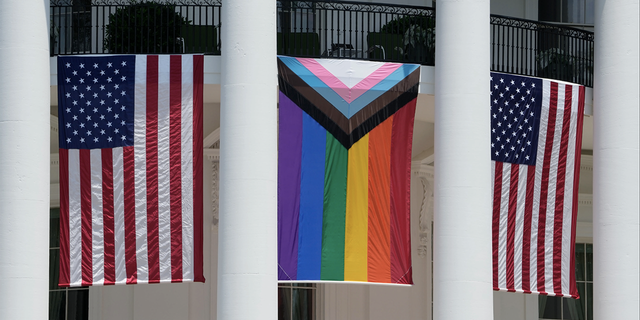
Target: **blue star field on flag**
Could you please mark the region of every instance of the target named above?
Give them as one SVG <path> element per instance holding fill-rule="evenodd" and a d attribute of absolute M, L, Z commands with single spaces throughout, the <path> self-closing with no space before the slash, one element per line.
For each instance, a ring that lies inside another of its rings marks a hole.
<path fill-rule="evenodd" d="M 58 71 L 62 82 L 58 84 L 58 93 L 61 98 L 59 108 L 59 142 L 60 148 L 71 149 L 87 149 L 110 148 L 133 145 L 134 93 L 135 56 L 85 57 L 70 56 L 60 58 Z"/>
<path fill-rule="evenodd" d="M 501 74 L 494 74 L 491 78 L 491 144 L 492 160 L 517 164 L 535 165 L 538 141 L 542 93 L 542 80 L 538 79 Z"/>

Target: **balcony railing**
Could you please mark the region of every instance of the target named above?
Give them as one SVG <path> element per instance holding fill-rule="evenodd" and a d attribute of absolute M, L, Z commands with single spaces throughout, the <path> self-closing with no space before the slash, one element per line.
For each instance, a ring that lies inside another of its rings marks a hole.
<path fill-rule="evenodd" d="M 494 71 L 556 79 L 582 84 L 591 87 L 593 86 L 593 49 L 594 33 L 580 29 L 521 19 L 491 15 L 491 70 Z"/>
<path fill-rule="evenodd" d="M 221 9 L 221 0 L 177 0 L 172 1 L 162 0 L 155 2 L 134 3 L 128 0 L 51 0 L 50 14 L 51 18 L 50 43 L 50 55 L 77 54 L 131 53 L 151 54 L 170 53 L 196 53 L 219 54 Z"/>
<path fill-rule="evenodd" d="M 139 53 L 194 53 L 219 54 L 224 40 L 220 38 L 222 0 L 162 0 L 160 4 L 132 4 L 127 0 L 51 0 L 51 55 L 68 54 Z M 277 53 L 302 57 L 328 57 L 416 63 L 435 65 L 435 9 L 426 7 L 354 2 L 277 0 Z M 520 19 L 491 15 L 491 70 L 495 71 L 565 80 L 591 86 L 593 82 L 593 33 L 579 29 Z"/>
<path fill-rule="evenodd" d="M 435 65 L 435 12 L 434 8 L 398 5 L 340 1 L 293 1 L 281 0 L 277 2 L 278 12 L 278 53 L 297 56 L 346 58 L 421 63 L 427 65 Z"/>

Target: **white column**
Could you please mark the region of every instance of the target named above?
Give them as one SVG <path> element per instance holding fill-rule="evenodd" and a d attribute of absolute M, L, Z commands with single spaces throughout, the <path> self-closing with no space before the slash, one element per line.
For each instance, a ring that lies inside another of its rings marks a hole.
<path fill-rule="evenodd" d="M 639 54 L 639 6 L 637 0 L 627 0 L 611 1 L 597 0 L 595 6 L 595 64 L 594 87 L 593 209 L 594 273 L 594 319 L 639 319 L 639 213 L 638 199 L 639 193 Z"/>
<path fill-rule="evenodd" d="M 490 42 L 490 0 L 438 0 L 436 26 L 435 116 L 434 273 L 434 320 L 476 319 L 481 320 L 493 319 L 491 224 L 491 196 L 489 80 Z"/>
<path fill-rule="evenodd" d="M 0 319 L 44 319 L 48 318 L 49 214 L 49 132 L 50 124 L 49 79 L 50 75 L 48 35 L 49 0 L 0 0 Z"/>
<path fill-rule="evenodd" d="M 221 34 L 222 48 L 221 105 L 220 206 L 218 268 L 218 289 L 217 320 L 277 319 L 277 102 L 276 37 L 275 1 L 224 0 Z"/>

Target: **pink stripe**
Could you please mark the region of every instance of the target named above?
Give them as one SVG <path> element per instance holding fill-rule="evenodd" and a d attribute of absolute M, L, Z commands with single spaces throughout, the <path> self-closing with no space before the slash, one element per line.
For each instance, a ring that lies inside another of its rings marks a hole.
<path fill-rule="evenodd" d="M 331 88 L 348 103 L 350 103 L 379 83 L 400 67 L 402 64 L 390 63 L 385 63 L 378 69 L 351 88 L 347 86 L 333 74 L 325 68 L 313 58 L 297 58 L 298 61 L 321 80 Z"/>
<path fill-rule="evenodd" d="M 115 284 L 116 279 L 115 272 L 115 257 L 114 222 L 114 205 L 113 180 L 112 149 L 107 148 L 102 150 L 102 180 L 103 202 L 103 218 L 104 252 L 104 284 L 106 285 Z"/>
<path fill-rule="evenodd" d="M 87 286 L 93 284 L 93 273 L 92 268 L 93 264 L 92 257 L 92 218 L 91 195 L 91 168 L 90 151 L 87 149 L 79 149 L 80 176 L 81 210 L 81 226 L 82 260 L 82 285 Z"/>
<path fill-rule="evenodd" d="M 193 70 L 193 131 L 193 183 L 194 185 L 193 190 L 194 194 L 193 199 L 194 247 L 194 281 L 204 282 L 203 269 L 203 197 L 203 179 L 202 175 L 203 167 L 203 134 L 202 130 L 203 126 L 203 71 L 204 57 L 201 55 L 196 55 L 193 60 L 194 65 Z"/>
<path fill-rule="evenodd" d="M 538 234 L 538 249 L 537 264 L 538 281 L 537 285 L 539 293 L 546 293 L 545 282 L 545 271 L 547 267 L 545 260 L 545 240 L 546 224 L 547 202 L 549 187 L 549 178 L 551 158 L 554 138 L 556 118 L 558 94 L 558 84 L 555 82 L 550 82 L 550 98 L 549 115 L 547 121 L 547 132 L 541 182 L 541 187 Z"/>
<path fill-rule="evenodd" d="M 69 234 L 69 181 L 68 154 L 68 149 L 59 149 L 59 166 L 60 188 L 60 261 L 59 286 L 64 287 L 68 287 L 70 283 L 70 262 L 69 243 L 70 239 Z"/>
<path fill-rule="evenodd" d="M 181 186 L 182 179 L 181 174 L 182 170 L 181 165 L 181 138 L 182 130 L 181 126 L 182 96 L 182 58 L 178 55 L 172 55 L 170 59 L 170 162 L 170 198 L 171 232 L 171 256 L 172 282 L 181 282 L 183 277 L 182 269 L 183 265 L 182 238 L 182 193 Z"/>
<path fill-rule="evenodd" d="M 157 283 L 160 281 L 159 258 L 158 193 L 158 86 L 158 56 L 147 56 L 147 63 L 146 94 L 146 165 L 147 202 L 147 230 L 148 252 L 149 283 Z"/>
<path fill-rule="evenodd" d="M 562 247 L 563 229 L 564 207 L 564 198 L 568 142 L 570 130 L 572 95 L 572 85 L 565 85 L 564 107 L 563 122 L 560 134 L 561 134 L 560 148 L 557 172 L 557 177 L 555 203 L 554 223 L 553 266 L 553 283 L 555 295 L 563 295 L 561 283 L 562 272 Z"/>

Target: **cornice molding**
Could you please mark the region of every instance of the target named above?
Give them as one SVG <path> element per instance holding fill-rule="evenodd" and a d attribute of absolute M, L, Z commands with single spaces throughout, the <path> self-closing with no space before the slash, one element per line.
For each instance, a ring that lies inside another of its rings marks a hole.
<path fill-rule="evenodd" d="M 58 127 L 58 117 L 54 116 L 55 115 L 50 115 L 50 129 L 51 133 L 55 133 L 56 137 L 57 135 L 59 130 Z"/>
<path fill-rule="evenodd" d="M 582 155 L 581 158 L 580 163 L 580 167 L 581 171 L 593 171 L 593 156 L 591 155 Z"/>
<path fill-rule="evenodd" d="M 54 167 L 55 166 L 59 166 L 59 154 L 57 153 L 54 153 L 50 154 L 50 166 Z"/>
<path fill-rule="evenodd" d="M 218 163 L 220 159 L 220 150 L 218 149 L 204 149 L 203 152 L 209 161 Z"/>
<path fill-rule="evenodd" d="M 420 161 L 413 161 L 412 164 L 411 168 L 412 176 L 420 177 L 422 178 L 423 177 L 429 180 L 433 180 L 434 178 L 434 167 L 431 165 L 422 164 Z"/>
<path fill-rule="evenodd" d="M 579 194 L 578 197 L 578 205 L 581 206 L 592 206 L 593 204 L 593 195 L 591 194 Z"/>

